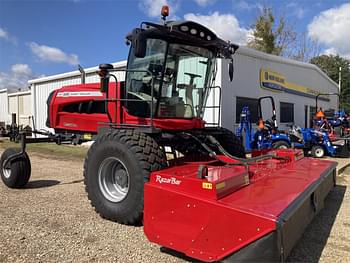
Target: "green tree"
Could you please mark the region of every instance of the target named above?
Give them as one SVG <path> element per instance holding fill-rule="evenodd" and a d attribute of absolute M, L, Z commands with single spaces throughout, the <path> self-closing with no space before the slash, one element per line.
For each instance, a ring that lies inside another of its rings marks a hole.
<path fill-rule="evenodd" d="M 323 55 L 312 58 L 309 62 L 316 65 L 321 69 L 334 81 L 339 84 L 339 69 L 341 66 L 341 90 L 340 103 L 341 108 L 345 108 L 346 112 L 350 113 L 350 68 L 349 70 L 350 65 L 350 61 L 338 55 L 334 56 L 335 55 Z"/>
<path fill-rule="evenodd" d="M 267 53 L 281 56 L 285 56 L 289 57 L 293 54 L 288 54 L 290 50 L 289 47 L 296 41 L 297 35 L 291 26 L 287 25 L 284 17 L 280 16 L 277 23 L 271 8 L 264 7 L 260 15 L 256 18 L 255 22 L 252 27 L 253 33 L 252 39 L 248 41 L 248 47 Z"/>

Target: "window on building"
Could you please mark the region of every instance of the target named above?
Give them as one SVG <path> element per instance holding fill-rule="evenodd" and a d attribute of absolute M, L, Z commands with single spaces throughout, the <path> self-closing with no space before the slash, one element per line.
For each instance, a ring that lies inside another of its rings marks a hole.
<path fill-rule="evenodd" d="M 282 102 L 280 102 L 280 121 L 281 123 L 285 123 L 294 122 L 294 104 L 290 103 Z"/>
<path fill-rule="evenodd" d="M 242 97 L 237 97 L 236 100 L 236 123 L 239 123 L 240 121 L 240 116 L 242 109 L 244 106 L 248 106 L 249 110 L 251 114 L 251 121 L 252 123 L 256 123 L 258 120 L 258 99 Z"/>
<path fill-rule="evenodd" d="M 332 118 L 334 116 L 335 110 L 333 109 L 328 109 L 324 111 L 326 119 L 327 118 Z"/>
<path fill-rule="evenodd" d="M 310 106 L 309 117 L 309 127 L 313 128 L 311 127 L 315 126 L 313 125 L 313 121 L 315 117 L 316 112 L 316 108 L 314 106 Z"/>

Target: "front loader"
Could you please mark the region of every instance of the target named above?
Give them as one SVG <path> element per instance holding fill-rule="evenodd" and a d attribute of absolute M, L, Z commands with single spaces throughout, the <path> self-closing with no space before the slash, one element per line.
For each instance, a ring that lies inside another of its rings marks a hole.
<path fill-rule="evenodd" d="M 246 159 L 242 144 L 232 132 L 220 127 L 207 127 L 203 118 L 209 93 L 213 89 L 218 59 L 228 59 L 229 77 L 233 77 L 233 55 L 238 46 L 222 40 L 206 27 L 191 21 L 165 21 L 169 9 L 165 8 L 161 11 L 165 22 L 159 24 L 144 22 L 127 36 L 127 42 L 131 45 L 126 72 L 126 82 L 119 82 L 114 75 L 115 70 L 111 64 L 101 64 L 99 72 L 101 83 L 69 86 L 54 91 L 48 99 L 48 126 L 55 129 L 56 134 L 46 134 L 46 138 L 31 139 L 21 134 L 22 147 L 20 151 L 6 150 L 1 159 L 1 175 L 5 184 L 10 187 L 23 187 L 29 179 L 30 163 L 24 147 L 28 142 L 51 141 L 58 143 L 70 142 L 77 143 L 93 138 L 94 142 L 90 148 L 84 163 L 84 182 L 88 197 L 96 211 L 104 218 L 124 224 L 143 224 L 145 234 L 150 241 L 184 254 L 194 259 L 208 262 L 240 260 L 251 261 L 284 261 L 306 227 L 324 205 L 324 199 L 335 184 L 335 162 L 304 158 L 302 150 L 280 149 L 269 151 L 262 155 Z M 116 82 L 110 84 L 110 78 L 114 78 Z"/>
<path fill-rule="evenodd" d="M 264 96 L 258 98 L 257 108 L 258 110 L 258 116 L 257 129 L 255 132 L 252 127 L 251 116 L 249 108 L 246 106 L 243 107 L 240 116 L 240 122 L 239 126 L 236 130 L 236 135 L 241 138 L 244 138 L 244 145 L 247 152 L 255 151 L 259 151 L 269 149 L 285 149 L 291 147 L 291 143 L 288 135 L 278 129 L 275 103 L 272 96 Z M 271 104 L 272 115 L 270 119 L 264 120 L 263 116 L 262 105 L 262 101 L 268 100 Z"/>

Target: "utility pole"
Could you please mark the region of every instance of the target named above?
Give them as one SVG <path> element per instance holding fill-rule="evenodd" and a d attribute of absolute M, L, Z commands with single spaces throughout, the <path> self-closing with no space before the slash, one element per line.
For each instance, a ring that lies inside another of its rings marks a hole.
<path fill-rule="evenodd" d="M 339 89 L 339 94 L 341 94 L 341 80 L 342 76 L 341 71 L 342 73 L 342 68 L 343 67 L 339 66 L 339 81 L 338 85 Z"/>

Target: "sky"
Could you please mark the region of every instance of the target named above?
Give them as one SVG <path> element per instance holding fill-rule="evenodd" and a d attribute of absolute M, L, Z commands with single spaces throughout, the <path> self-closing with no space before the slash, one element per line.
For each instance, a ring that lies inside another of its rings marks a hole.
<path fill-rule="evenodd" d="M 263 7 L 271 7 L 276 14 L 282 14 L 298 33 L 305 33 L 309 39 L 317 40 L 320 45 L 322 54 L 338 54 L 350 60 L 350 1 L 332 0 L 279 0 L 261 1 L 239 0 L 116 0 L 112 1 L 102 0 L 0 0 L 0 88 L 25 88 L 29 79 L 63 73 L 77 69 L 78 64 L 84 67 L 92 67 L 102 63 L 108 63 L 125 60 L 128 54 L 128 48 L 125 43 L 125 36 L 134 28 L 139 26 L 142 21 L 160 21 L 160 10 L 162 5 L 166 4 L 170 6 L 170 20 L 192 20 L 207 26 L 222 38 L 244 46 L 251 35 L 251 27 L 256 16 L 260 14 Z"/>

